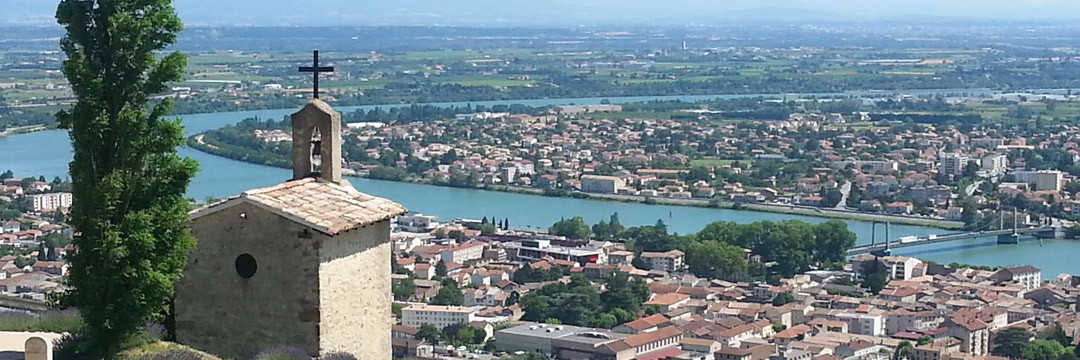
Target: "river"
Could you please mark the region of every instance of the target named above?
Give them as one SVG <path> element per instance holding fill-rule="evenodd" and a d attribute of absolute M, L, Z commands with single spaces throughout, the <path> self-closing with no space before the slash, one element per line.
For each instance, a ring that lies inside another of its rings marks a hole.
<path fill-rule="evenodd" d="M 828 219 L 812 217 L 758 212 L 548 197 L 490 191 L 463 189 L 355 178 L 349 181 L 360 191 L 399 202 L 411 210 L 450 220 L 457 218 L 508 218 L 512 227 L 543 228 L 560 219 L 580 215 L 590 223 L 605 219 L 617 211 L 624 225 L 646 225 L 662 219 L 672 232 L 693 233 L 712 221 L 732 221 L 743 223 L 765 220 L 794 219 L 817 223 Z M 995 239 L 975 239 L 966 241 L 922 246 L 896 251 L 900 255 L 909 254 L 943 263 L 956 262 L 1000 266 L 1031 264 L 1043 269 L 1047 278 L 1063 273 L 1080 272 L 1080 266 L 1069 256 L 1080 249 L 1080 242 L 1057 240 L 1001 246 L 990 246 Z M 287 180 L 292 175 L 289 170 L 241 162 L 211 155 L 184 146 L 178 153 L 199 161 L 201 170 L 189 186 L 188 196 L 198 199 L 230 196 L 252 188 L 272 185 Z M 0 171 L 10 169 L 18 176 L 66 177 L 72 151 L 65 131 L 53 130 L 0 138 Z M 182 116 L 189 135 L 236 122 L 247 117 L 280 118 L 296 110 L 282 109 L 190 115 Z M 535 106 L 558 104 L 597 104 L 601 98 L 519 101 L 471 102 L 480 105 L 523 103 Z M 891 225 L 890 237 L 895 239 L 901 236 L 939 234 L 948 231 L 934 228 L 905 225 Z M 859 244 L 869 243 L 872 231 L 870 222 L 848 221 L 849 228 L 857 234 Z M 658 101 L 658 97 L 643 98 L 611 98 L 612 102 Z M 339 107 L 342 112 L 373 108 L 377 106 Z M 713 97 L 670 97 L 690 102 Z M 884 240 L 884 228 L 878 225 L 877 242 Z M 444 103 L 459 106 L 469 103 Z"/>

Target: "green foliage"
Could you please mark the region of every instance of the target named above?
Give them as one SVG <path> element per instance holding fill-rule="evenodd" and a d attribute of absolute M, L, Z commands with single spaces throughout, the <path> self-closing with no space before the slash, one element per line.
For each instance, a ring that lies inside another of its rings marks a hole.
<path fill-rule="evenodd" d="M 567 237 L 573 239 L 586 239 L 591 236 L 592 233 L 589 227 L 581 216 L 575 216 L 574 218 L 567 220 L 561 220 L 553 224 L 548 230 L 550 234 Z"/>
<path fill-rule="evenodd" d="M 896 348 L 893 354 L 893 360 L 909 360 L 914 358 L 915 347 L 910 341 L 904 340 L 899 343 Z"/>
<path fill-rule="evenodd" d="M 547 285 L 522 297 L 521 302 L 524 312 L 523 319 L 530 321 L 543 321 L 553 319 L 565 324 L 605 328 L 609 328 L 628 321 L 634 320 L 642 302 L 646 301 L 649 294 L 648 286 L 640 279 L 632 279 L 623 274 L 617 274 L 608 280 L 607 292 L 597 294 L 590 281 L 579 275 L 573 276 L 569 284 L 558 283 Z"/>
<path fill-rule="evenodd" d="M 495 234 L 498 228 L 493 224 L 487 223 L 480 225 L 480 230 L 482 235 L 491 235 Z"/>
<path fill-rule="evenodd" d="M 30 257 L 24 257 L 20 256 L 15 258 L 13 262 L 16 267 L 23 268 L 34 265 L 36 263 L 37 259 Z"/>
<path fill-rule="evenodd" d="M 821 207 L 831 208 L 837 206 L 843 198 L 843 195 L 841 191 L 837 189 L 829 189 L 823 193 L 821 204 Z"/>
<path fill-rule="evenodd" d="M 441 260 L 440 260 L 436 263 L 435 268 L 435 276 L 439 277 L 443 277 L 447 275 L 447 271 L 448 271 L 445 263 Z"/>
<path fill-rule="evenodd" d="M 1042 339 L 1054 341 L 1065 347 L 1071 346 L 1073 342 L 1073 338 L 1066 333 L 1059 323 L 1052 323 L 1045 329 L 1039 333 L 1039 338 Z"/>
<path fill-rule="evenodd" d="M 1033 336 L 1031 333 L 1024 329 L 1015 327 L 1005 329 L 999 332 L 994 336 L 993 345 L 991 352 L 992 355 L 1016 359 L 1023 357 L 1022 349 L 1029 343 Z"/>
<path fill-rule="evenodd" d="M 453 286 L 447 286 L 445 285 L 440 288 L 435 296 L 431 298 L 430 303 L 436 305 L 454 305 L 459 306 L 463 304 L 464 300 L 464 295 L 459 287 Z"/>
<path fill-rule="evenodd" d="M 369 171 L 369 178 L 396 181 L 401 181 L 407 178 L 408 174 L 407 170 L 401 168 L 386 166 L 380 166 Z"/>
<path fill-rule="evenodd" d="M 686 262 L 691 273 L 700 277 L 716 279 L 734 279 L 746 277 L 748 269 L 745 252 L 742 248 L 722 242 L 706 241 L 692 243 L 686 250 Z"/>
<path fill-rule="evenodd" d="M 169 0 L 120 0 L 105 2 L 62 0 L 57 8 L 57 20 L 68 31 L 61 41 L 61 48 L 67 56 L 62 69 L 77 100 L 72 107 L 57 114 L 60 125 L 69 130 L 75 154 L 70 169 L 75 202 L 71 209 L 71 223 L 82 235 L 73 240 L 79 250 L 69 257 L 68 291 L 64 294 L 62 304 L 79 308 L 87 326 L 87 334 L 107 355 L 119 351 L 124 341 L 137 333 L 147 321 L 162 317 L 173 295 L 173 284 L 180 276 L 186 261 L 186 254 L 196 243 L 186 227 L 188 204 L 183 196 L 198 167 L 196 161 L 177 157 L 176 148 L 184 143 L 183 130 L 178 119 L 171 120 L 163 118 L 172 110 L 173 102 L 169 97 L 147 109 L 148 97 L 166 90 L 167 84 L 182 79 L 187 58 L 176 51 L 158 59 L 156 52 L 173 44 L 182 26 Z"/>
<path fill-rule="evenodd" d="M 82 319 L 78 313 L 74 311 L 49 311 L 38 314 L 30 314 L 15 312 L 4 312 L 0 317 L 0 331 L 31 332 L 74 333 L 80 330 L 85 326 Z"/>
<path fill-rule="evenodd" d="M 882 269 L 883 270 L 873 271 L 868 273 L 863 283 L 864 287 L 868 288 L 871 293 L 877 295 L 887 284 L 888 280 L 886 271 Z"/>
<path fill-rule="evenodd" d="M 554 267 L 550 270 L 538 269 L 534 269 L 529 266 L 524 266 L 521 268 L 514 272 L 511 280 L 518 284 L 524 284 L 536 282 L 551 281 L 556 280 L 564 276 L 564 271 L 558 267 Z"/>
<path fill-rule="evenodd" d="M 921 346 L 933 343 L 933 338 L 928 335 L 922 335 L 918 338 L 917 345 L 917 346 Z"/>
<path fill-rule="evenodd" d="M 856 238 L 855 234 L 847 229 L 847 224 L 841 221 L 827 221 L 817 225 L 795 220 L 776 222 L 764 221 L 747 224 L 739 224 L 732 222 L 713 222 L 696 234 L 695 240 L 702 243 L 715 242 L 752 250 L 754 254 L 759 255 L 767 262 L 778 262 L 775 271 L 781 275 L 788 277 L 809 269 L 812 264 L 817 263 L 845 261 L 847 249 L 854 245 Z M 693 272 L 695 266 L 700 269 L 702 265 L 693 263 L 688 256 L 687 262 Z M 728 248 L 725 253 L 732 252 Z M 730 253 L 725 258 L 731 257 Z"/>
<path fill-rule="evenodd" d="M 1058 359 L 1067 353 L 1066 348 L 1056 341 L 1051 340 L 1037 339 L 1024 346 L 1021 350 L 1022 357 L 1027 360 L 1060 360 Z"/>
<path fill-rule="evenodd" d="M 415 284 L 412 277 L 401 280 L 398 284 L 393 284 L 392 288 L 392 292 L 395 298 L 399 300 L 403 300 L 407 299 L 414 294 L 415 290 Z"/>
<path fill-rule="evenodd" d="M 396 318 L 400 319 L 402 316 L 402 311 L 403 307 L 402 305 L 397 303 L 393 303 L 391 309 L 392 307 L 392 312 L 395 317 Z"/>
<path fill-rule="evenodd" d="M 441 335 L 441 331 L 432 325 L 428 324 L 423 324 L 418 330 L 416 337 L 420 339 L 426 340 L 432 343 L 437 343 Z"/>
<path fill-rule="evenodd" d="M 602 240 L 612 240 L 619 236 L 625 229 L 619 220 L 618 213 L 611 214 L 610 221 L 605 221 L 601 220 L 600 222 L 592 226 L 592 231 L 596 238 Z"/>
<path fill-rule="evenodd" d="M 789 303 L 794 302 L 795 300 L 793 295 L 789 293 L 781 293 L 776 296 L 772 301 L 772 306 L 782 306 Z"/>

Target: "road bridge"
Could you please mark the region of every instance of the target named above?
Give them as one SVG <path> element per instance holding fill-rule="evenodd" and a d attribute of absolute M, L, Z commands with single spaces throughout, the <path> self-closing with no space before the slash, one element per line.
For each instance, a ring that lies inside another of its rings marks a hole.
<path fill-rule="evenodd" d="M 965 240 L 974 238 L 996 236 L 998 244 L 1015 244 L 1020 242 L 1020 238 L 1027 236 L 1035 236 L 1041 238 L 1061 238 L 1064 230 L 1059 227 L 1046 226 L 985 231 L 978 231 L 917 237 L 906 237 L 890 241 L 888 237 L 888 224 L 886 224 L 886 242 L 854 247 L 848 250 L 848 256 L 859 255 L 878 252 L 890 253 L 894 249 L 916 246 Z"/>

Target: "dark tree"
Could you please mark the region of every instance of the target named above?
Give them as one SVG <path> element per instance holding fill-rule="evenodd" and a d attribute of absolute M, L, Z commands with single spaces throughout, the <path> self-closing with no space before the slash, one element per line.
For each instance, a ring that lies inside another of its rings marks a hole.
<path fill-rule="evenodd" d="M 159 58 L 157 53 L 175 43 L 182 24 L 169 0 L 61 0 L 55 16 L 67 32 L 59 44 L 66 56 L 63 71 L 77 100 L 72 107 L 57 114 L 59 125 L 69 131 L 75 155 L 70 167 L 74 199 L 71 209 L 71 224 L 81 234 L 74 239 L 77 250 L 70 257 L 69 289 L 62 295 L 62 304 L 77 307 L 84 320 L 88 337 L 106 357 L 112 357 L 128 338 L 144 328 L 147 321 L 160 319 L 168 310 L 174 284 L 185 266 L 187 252 L 196 244 L 186 227 L 188 204 L 184 197 L 188 185 L 197 170 L 197 162 L 177 156 L 176 148 L 184 144 L 184 132 L 179 120 L 165 118 L 173 108 L 173 100 L 168 97 L 149 107 L 147 98 L 166 90 L 169 83 L 181 80 L 187 57 L 176 51 Z"/>
<path fill-rule="evenodd" d="M 997 333 L 994 337 L 993 342 L 994 346 L 991 351 L 992 355 L 1015 359 L 1023 357 L 1022 350 L 1027 343 L 1032 340 L 1033 336 L 1030 332 L 1020 328 L 1007 328 Z"/>

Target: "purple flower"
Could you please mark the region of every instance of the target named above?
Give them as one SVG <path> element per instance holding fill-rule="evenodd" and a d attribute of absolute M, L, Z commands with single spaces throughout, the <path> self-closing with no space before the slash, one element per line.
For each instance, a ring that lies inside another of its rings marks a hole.
<path fill-rule="evenodd" d="M 281 346 L 279 347 L 271 348 L 263 351 L 256 355 L 253 360 L 312 360 L 312 357 L 305 351 L 295 347 Z"/>
<path fill-rule="evenodd" d="M 193 352 L 184 350 L 169 350 L 169 351 L 142 357 L 141 360 L 206 360 L 203 356 Z"/>
<path fill-rule="evenodd" d="M 168 334 L 167 330 L 164 325 L 158 322 L 148 321 L 146 324 L 147 333 L 155 340 L 164 340 Z"/>
<path fill-rule="evenodd" d="M 319 360 L 358 360 L 356 357 L 350 354 L 342 352 L 332 352 L 326 354 L 319 358 Z"/>

